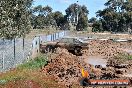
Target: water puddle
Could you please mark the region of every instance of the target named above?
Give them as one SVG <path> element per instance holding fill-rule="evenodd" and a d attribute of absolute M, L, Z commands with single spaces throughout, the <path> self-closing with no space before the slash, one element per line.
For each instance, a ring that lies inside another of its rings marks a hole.
<path fill-rule="evenodd" d="M 132 50 L 126 49 L 125 51 L 128 53 L 132 54 Z"/>
<path fill-rule="evenodd" d="M 123 77 L 132 77 L 132 74 L 124 74 Z"/>
<path fill-rule="evenodd" d="M 87 60 L 86 61 L 86 62 L 95 66 L 96 65 L 101 65 L 102 67 L 106 67 L 107 63 L 107 60 L 105 58 L 104 60 L 102 56 L 89 56 Z"/>
<path fill-rule="evenodd" d="M 132 54 L 132 49 L 121 49 L 121 50 L 126 52 L 130 54 Z"/>

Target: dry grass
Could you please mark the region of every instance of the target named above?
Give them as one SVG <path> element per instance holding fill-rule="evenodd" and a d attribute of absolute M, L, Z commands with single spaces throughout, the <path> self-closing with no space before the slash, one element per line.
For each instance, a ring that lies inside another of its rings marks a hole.
<path fill-rule="evenodd" d="M 79 32 L 75 31 L 71 31 L 72 36 L 81 36 L 90 37 L 95 38 L 93 37 L 100 38 L 105 38 L 118 39 L 122 39 L 120 38 L 125 39 L 132 39 L 132 34 L 112 34 L 108 32 L 101 33 L 97 33 L 86 31 L 77 31 Z"/>
<path fill-rule="evenodd" d="M 33 39 L 35 36 L 46 35 L 58 32 L 61 30 L 49 29 L 51 30 L 47 29 L 31 29 L 30 33 L 26 35 L 26 39 Z"/>
<path fill-rule="evenodd" d="M 32 85 L 33 83 L 33 87 L 31 88 L 65 88 L 65 86 L 61 85 L 56 82 L 54 77 L 48 76 L 47 77 L 44 73 L 40 72 L 40 68 L 39 70 L 33 70 L 29 69 L 31 70 L 27 69 L 20 70 L 16 69 L 18 70 L 11 71 L 4 74 L 2 74 L 0 79 L 2 79 L 0 80 L 4 79 L 2 80 L 7 79 L 5 80 L 9 79 L 11 80 L 6 81 L 8 82 L 2 85 L 0 85 L 0 88 L 30 88 L 30 85 L 27 85 L 30 83 L 28 83 L 30 80 Z"/>
<path fill-rule="evenodd" d="M 34 85 L 35 86 L 31 87 L 32 88 L 66 88 L 66 86 L 62 84 L 58 84 L 58 82 L 57 82 L 55 77 L 53 76 L 48 76 L 41 72 L 39 68 L 39 70 L 31 70 L 27 69 L 21 70 L 16 69 L 18 70 L 11 71 L 4 74 L 2 74 L 0 79 L 3 80 L 1 79 L 5 79 L 9 78 L 10 80 L 6 82 L 6 83 L 2 85 L 3 84 L 0 84 L 0 88 L 30 88 L 30 87 L 31 86 L 27 84 L 28 81 L 32 81 Z M 71 88 L 82 88 L 82 87 L 76 84 L 73 84 Z"/>

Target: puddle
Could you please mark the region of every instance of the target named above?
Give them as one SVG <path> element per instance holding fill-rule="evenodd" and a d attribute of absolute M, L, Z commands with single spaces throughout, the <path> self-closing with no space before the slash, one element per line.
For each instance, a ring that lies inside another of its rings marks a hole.
<path fill-rule="evenodd" d="M 123 77 L 132 77 L 132 74 L 124 74 Z"/>
<path fill-rule="evenodd" d="M 95 66 L 96 65 L 101 65 L 102 67 L 106 67 L 107 63 L 107 60 L 106 59 L 102 59 L 104 58 L 100 56 L 89 56 L 87 60 L 86 61 L 86 62 Z"/>
<path fill-rule="evenodd" d="M 123 77 L 132 77 L 132 69 L 128 69 L 130 70 L 124 74 L 123 73 Z"/>
<path fill-rule="evenodd" d="M 132 50 L 126 49 L 125 51 L 128 53 L 132 54 Z"/>
<path fill-rule="evenodd" d="M 132 50 L 130 49 L 121 49 L 121 50 L 126 52 L 130 54 L 132 54 Z"/>

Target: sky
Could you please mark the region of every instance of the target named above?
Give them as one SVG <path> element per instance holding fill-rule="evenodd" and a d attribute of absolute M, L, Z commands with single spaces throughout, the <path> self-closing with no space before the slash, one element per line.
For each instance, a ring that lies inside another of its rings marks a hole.
<path fill-rule="evenodd" d="M 103 10 L 101 9 L 105 8 L 104 3 L 108 0 L 34 0 L 33 6 L 41 5 L 44 6 L 48 5 L 48 6 L 52 7 L 54 13 L 56 11 L 61 11 L 64 15 L 65 13 L 65 9 L 70 5 L 74 3 L 76 3 L 80 5 L 85 5 L 89 11 L 88 18 L 90 19 L 92 17 L 96 17 L 95 11 L 96 12 L 99 10 Z"/>

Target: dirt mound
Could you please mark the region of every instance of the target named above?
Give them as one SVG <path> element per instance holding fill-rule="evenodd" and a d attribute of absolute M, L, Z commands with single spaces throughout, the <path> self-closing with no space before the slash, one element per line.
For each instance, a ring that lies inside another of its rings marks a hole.
<path fill-rule="evenodd" d="M 122 75 L 128 71 L 128 67 L 130 70 L 130 63 L 127 67 L 124 62 L 122 66 L 122 61 L 110 59 L 112 58 L 120 53 L 125 53 L 119 48 L 125 48 L 130 47 L 131 44 L 129 42 L 127 47 L 127 43 L 124 43 L 114 42 L 110 40 L 92 40 L 89 44 L 89 50 L 86 50 L 83 55 L 84 56 L 77 56 L 72 54 L 68 52 L 68 50 L 60 48 L 57 48 L 56 52 L 51 54 L 49 58 L 50 59 L 48 65 L 42 68 L 42 72 L 46 73 L 47 75 L 51 75 L 55 77 L 57 82 L 68 86 L 69 86 L 75 83 L 79 85 L 79 80 L 82 76 L 81 73 L 81 69 L 84 68 L 91 74 L 89 74 L 92 80 L 92 78 L 97 79 L 115 79 L 122 78 Z M 84 59 L 87 59 L 87 55 L 92 56 L 96 56 L 100 55 L 106 57 L 104 58 L 109 58 L 107 65 L 108 66 L 104 68 L 102 67 L 96 67 L 96 68 L 91 65 L 84 62 Z M 127 63 L 129 63 L 128 61 Z"/>
<path fill-rule="evenodd" d="M 89 44 L 89 54 L 87 55 L 92 56 L 99 56 L 97 55 L 103 56 L 109 58 L 110 58 L 119 54 L 120 53 L 126 53 L 120 49 L 123 48 L 128 48 L 132 47 L 131 45 L 132 43 L 122 42 L 114 42 L 111 40 L 92 40 Z"/>
<path fill-rule="evenodd" d="M 106 70 L 107 68 L 107 70 L 103 71 L 103 73 L 107 73 L 107 72 L 112 74 L 112 77 L 122 79 L 126 79 L 130 80 L 130 84 L 132 84 L 132 80 L 131 82 L 132 78 L 132 74 L 131 76 L 132 70 L 132 63 L 131 65 L 132 61 L 132 60 L 128 60 L 116 59 L 112 58 L 108 60 Z M 112 71 L 110 72 L 109 72 L 108 69 L 110 70 Z"/>
<path fill-rule="evenodd" d="M 44 72 L 48 75 L 54 75 L 59 83 L 64 83 L 66 85 L 71 85 L 73 83 L 79 83 L 78 80 L 81 76 L 81 72 L 80 72 L 82 67 L 86 69 L 90 68 L 89 67 L 88 63 L 87 65 L 82 59 L 84 58 L 78 57 L 70 53 L 65 49 L 62 49 L 58 48 L 56 52 L 57 53 L 52 54 L 50 58 L 51 58 L 48 64 L 48 65 L 43 68 L 43 72 Z"/>

